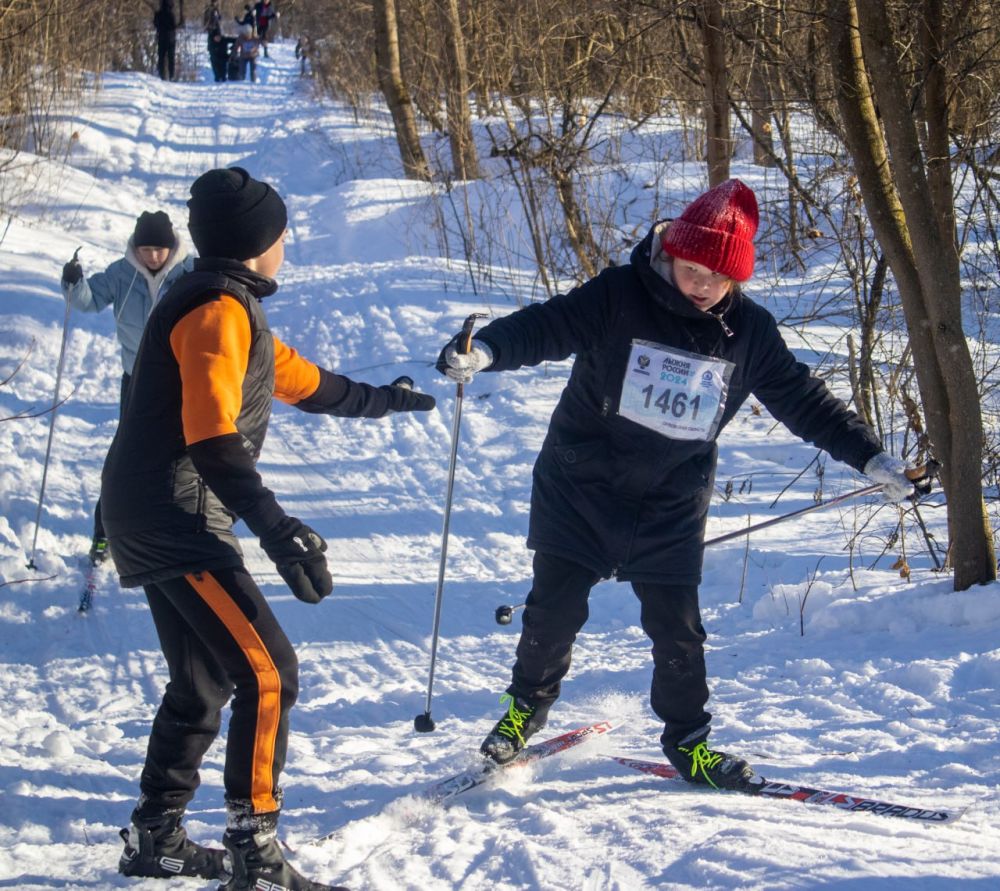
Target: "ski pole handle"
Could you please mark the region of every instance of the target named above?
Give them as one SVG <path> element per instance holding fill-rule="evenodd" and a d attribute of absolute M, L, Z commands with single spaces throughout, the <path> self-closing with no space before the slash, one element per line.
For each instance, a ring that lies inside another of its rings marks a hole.
<path fill-rule="evenodd" d="M 487 318 L 487 314 L 477 312 L 469 315 L 463 323 L 462 327 L 456 347 L 456 351 L 461 354 L 468 354 L 471 350 L 472 333 L 477 319 Z"/>
<path fill-rule="evenodd" d="M 938 461 L 932 458 L 925 464 L 921 467 L 908 469 L 904 472 L 907 477 L 914 485 L 916 492 L 920 495 L 927 495 L 931 493 L 933 480 L 939 473 L 941 465 Z"/>

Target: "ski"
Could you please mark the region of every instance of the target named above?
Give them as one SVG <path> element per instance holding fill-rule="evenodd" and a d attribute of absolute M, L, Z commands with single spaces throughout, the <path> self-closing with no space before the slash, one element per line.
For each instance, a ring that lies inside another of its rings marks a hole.
<path fill-rule="evenodd" d="M 564 751 L 588 740 L 612 731 L 621 726 L 621 722 L 603 721 L 573 730 L 542 742 L 530 745 L 523 749 L 516 758 L 504 764 L 497 764 L 484 760 L 484 764 L 472 767 L 428 787 L 420 793 L 420 797 L 438 803 L 443 803 L 466 791 L 489 782 L 507 771 L 527 766 L 539 760 Z"/>
<path fill-rule="evenodd" d="M 745 794 L 831 806 L 851 812 L 863 812 L 912 820 L 927 824 L 942 824 L 954 822 L 964 814 L 964 810 L 957 811 L 937 810 L 897 804 L 847 793 L 829 791 L 769 780 L 759 776 L 760 787 L 748 790 Z M 611 756 L 620 764 L 647 774 L 668 779 L 679 778 L 679 772 L 670 765 L 660 762 L 641 760 L 618 756 Z"/>
<path fill-rule="evenodd" d="M 484 758 L 481 763 L 429 786 L 413 795 L 415 799 L 431 802 L 436 805 L 447 803 L 460 794 L 483 785 L 504 774 L 509 770 L 527 766 L 539 760 L 576 746 L 586 741 L 619 728 L 625 722 L 617 721 L 603 721 L 573 730 L 548 740 L 528 746 L 514 759 L 504 764 L 496 764 Z M 340 830 L 335 830 L 307 844 L 321 844 L 337 835 Z"/>
<path fill-rule="evenodd" d="M 90 611 L 93 600 L 93 596 L 97 587 L 97 577 L 98 564 L 92 561 L 88 557 L 83 590 L 81 592 L 78 605 L 78 612 L 83 613 Z"/>

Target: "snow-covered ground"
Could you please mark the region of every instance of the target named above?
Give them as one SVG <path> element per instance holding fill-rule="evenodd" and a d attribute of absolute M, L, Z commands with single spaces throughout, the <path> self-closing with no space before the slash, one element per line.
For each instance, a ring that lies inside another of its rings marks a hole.
<path fill-rule="evenodd" d="M 1000 588 L 994 585 L 954 595 L 912 530 L 906 540 L 911 580 L 890 567 L 900 548 L 877 561 L 895 510 L 863 500 L 816 513 L 708 551 L 702 597 L 718 744 L 750 758 L 766 776 L 933 808 L 969 809 L 957 824 L 941 826 L 703 791 L 629 771 L 607 756 L 614 753 L 657 759 L 658 729 L 646 702 L 651 657 L 628 586 L 599 584 L 563 697 L 549 718 L 553 734 L 607 716 L 627 719 L 617 732 L 440 808 L 417 801 L 412 794 L 472 762 L 481 738 L 497 717 L 519 627 L 494 624 L 495 607 L 524 600 L 531 565 L 524 541 L 532 462 L 569 363 L 478 379 L 466 392 L 433 708 L 437 732 L 417 735 L 412 719 L 424 709 L 454 389 L 430 368 L 441 346 L 470 311 L 508 312 L 511 287 L 474 297 L 462 266 L 441 259 L 434 227 L 441 201 L 433 187 L 402 180 L 392 133 L 333 104 L 318 104 L 300 84 L 290 44 L 277 44 L 258 84 L 166 83 L 137 73 L 109 75 L 99 95 L 66 124 L 78 134 L 64 163 L 40 162 L 30 170 L 33 197 L 0 232 L 0 382 L 22 366 L 0 389 L 0 418 L 46 408 L 53 398 L 64 314 L 58 271 L 78 245 L 88 274 L 119 257 L 139 210 L 163 208 L 183 230 L 188 185 L 209 167 L 238 163 L 276 184 L 290 206 L 291 230 L 281 290 L 264 304 L 281 338 L 321 364 L 378 384 L 405 373 L 440 400 L 437 412 L 373 422 L 336 420 L 277 408 L 260 470 L 285 507 L 327 538 L 336 591 L 317 608 L 295 601 L 252 538 L 243 538 L 250 566 L 296 646 L 301 663 L 301 699 L 293 714 L 282 834 L 303 872 L 356 889 L 579 889 L 1000 888 Z M 65 367 L 33 571 L 28 571 L 50 416 L 0 422 L 0 840 L 0 888 L 194 888 L 192 880 L 130 881 L 116 874 L 120 828 L 134 803 L 149 725 L 166 676 L 141 590 L 120 590 L 110 569 L 101 569 L 92 611 L 77 613 L 101 463 L 116 424 L 120 367 L 111 313 L 70 316 Z M 734 498 L 715 500 L 710 536 L 807 505 L 816 484 L 811 471 L 770 504 L 815 453 L 747 406 L 723 436 L 718 483 L 735 480 Z M 186 825 L 198 841 L 217 841 L 224 827 L 221 742 L 210 753 Z M 826 464 L 827 497 L 863 484 L 848 469 Z M 696 195 L 697 166 L 672 168 L 681 202 Z M 737 163 L 733 173 L 761 189 L 763 172 Z M 872 519 L 853 554 L 844 548 L 860 523 Z M 942 541 L 942 508 L 924 511 Z M 738 490 L 752 472 L 753 492 Z"/>

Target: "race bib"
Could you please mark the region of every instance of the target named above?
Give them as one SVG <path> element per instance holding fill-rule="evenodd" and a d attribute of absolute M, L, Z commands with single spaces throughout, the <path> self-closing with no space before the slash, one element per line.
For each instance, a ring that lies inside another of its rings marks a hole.
<path fill-rule="evenodd" d="M 710 441 L 714 439 L 723 415 L 729 382 L 735 365 L 726 360 L 700 355 L 642 340 L 633 340 L 623 385 L 618 414 L 671 439 Z"/>

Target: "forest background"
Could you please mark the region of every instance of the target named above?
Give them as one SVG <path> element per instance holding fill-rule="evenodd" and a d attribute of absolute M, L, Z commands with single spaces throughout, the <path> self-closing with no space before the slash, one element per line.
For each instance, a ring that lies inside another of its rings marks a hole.
<path fill-rule="evenodd" d="M 986 320 L 996 296 L 1000 254 L 996 238 L 1000 26 L 990 3 L 974 0 L 948 4 L 940 0 L 752 0 L 600 0 L 579 4 L 522 0 L 315 0 L 280 4 L 275 33 L 297 37 L 303 64 L 320 92 L 349 104 L 361 118 L 383 101 L 391 115 L 405 176 L 444 184 L 452 200 L 441 203 L 441 249 L 467 266 L 471 285 L 492 285 L 498 271 L 531 263 L 535 277 L 520 299 L 544 299 L 566 283 L 592 277 L 650 222 L 628 219 L 624 134 L 644 132 L 651 159 L 659 152 L 651 122 L 669 112 L 682 121 L 684 159 L 705 161 L 709 186 L 729 177 L 732 156 L 747 142 L 755 164 L 775 169 L 786 183 L 781 201 L 764 209 L 770 224 L 762 246 L 777 273 L 807 265 L 810 255 L 835 245 L 847 284 L 813 291 L 786 325 L 837 314 L 850 316 L 847 368 L 855 405 L 895 451 L 917 464 L 938 460 L 948 516 L 948 541 L 938 543 L 957 590 L 996 578 L 994 499 L 1000 456 L 994 412 L 997 358 L 984 349 Z M 152 0 L 139 4 L 125 0 L 5 0 L 0 5 L 0 148 L 0 169 L 17 163 L 19 148 L 50 156 L 69 151 L 52 111 L 101 82 L 87 75 L 120 70 L 153 70 Z M 514 187 L 528 228 L 528 258 L 487 234 L 498 228 L 488 205 L 473 211 L 449 185 L 474 178 L 495 179 L 497 192 Z M 202 10 L 180 0 L 176 9 L 188 28 L 199 28 Z M 476 143 L 471 122 L 488 118 L 485 145 Z M 483 178 L 480 153 L 505 162 Z M 0 210 L 14 211 L 19 196 L 3 190 Z"/>

